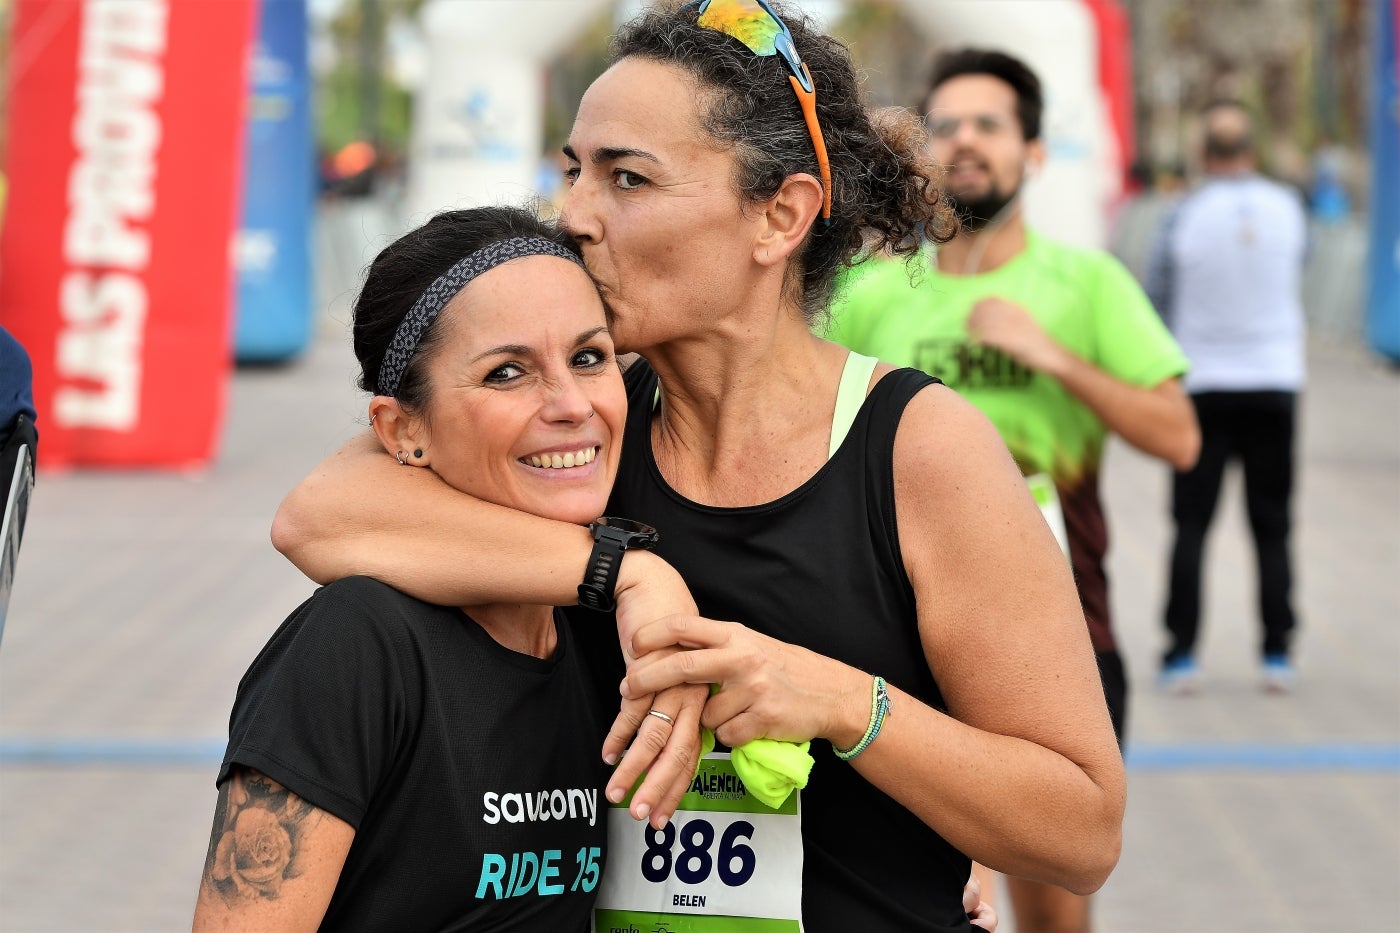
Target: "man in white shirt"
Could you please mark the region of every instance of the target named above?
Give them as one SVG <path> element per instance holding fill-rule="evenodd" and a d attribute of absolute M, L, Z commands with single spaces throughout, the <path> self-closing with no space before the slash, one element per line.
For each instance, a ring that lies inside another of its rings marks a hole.
<path fill-rule="evenodd" d="M 1202 432 L 1202 447 L 1197 466 L 1174 477 L 1173 512 L 1176 528 L 1165 620 L 1170 642 L 1161 670 L 1163 685 L 1175 693 L 1194 692 L 1200 679 L 1194 652 L 1200 623 L 1202 550 L 1228 460 L 1238 456 L 1244 468 L 1248 515 L 1257 551 L 1264 687 L 1272 692 L 1287 692 L 1297 680 L 1289 652 L 1294 623 L 1289 537 L 1297 401 L 1304 379 L 1304 325 L 1299 286 L 1306 247 L 1306 219 L 1297 193 L 1256 173 L 1250 114 L 1239 103 L 1228 101 L 1214 103 L 1204 112 L 1204 184 L 1181 203 L 1166 222 L 1148 277 L 1148 291 L 1192 364 L 1184 385 L 1196 408 Z"/>

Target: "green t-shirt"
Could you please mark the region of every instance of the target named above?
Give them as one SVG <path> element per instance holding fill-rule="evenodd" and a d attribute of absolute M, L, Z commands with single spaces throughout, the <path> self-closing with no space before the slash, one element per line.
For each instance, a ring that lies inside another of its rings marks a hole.
<path fill-rule="evenodd" d="M 997 350 L 970 343 L 965 323 L 976 301 L 997 296 L 1023 306 L 1057 343 L 1128 384 L 1150 387 L 1187 371 L 1186 358 L 1129 272 L 1109 253 L 1062 244 L 1028 231 L 1025 251 L 988 273 L 966 276 L 939 273 L 929 252 L 927 260 L 916 259 L 913 266 L 887 259 L 872 260 L 849 275 L 833 306 L 829 338 L 858 352 L 895 364 L 917 368 L 937 377 L 982 410 L 996 426 L 1024 473 L 1048 473 L 1060 488 L 1075 487 L 1089 473 L 1096 473 L 1107 429 L 1095 414 L 1050 376 L 1028 370 Z"/>

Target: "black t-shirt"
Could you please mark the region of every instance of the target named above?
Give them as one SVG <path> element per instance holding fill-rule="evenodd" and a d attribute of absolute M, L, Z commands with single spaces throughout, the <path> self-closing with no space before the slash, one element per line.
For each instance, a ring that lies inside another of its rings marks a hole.
<path fill-rule="evenodd" d="M 866 399 L 844 442 L 825 466 L 799 488 L 773 502 L 745 508 L 718 508 L 692 503 L 669 486 L 654 463 L 650 430 L 657 377 L 642 361 L 627 371 L 629 410 L 622 463 L 608 512 L 653 524 L 661 534 L 657 550 L 686 580 L 703 616 L 740 622 L 777 639 L 802 646 L 878 675 L 938 709 L 944 705 L 922 651 L 911 586 L 904 571 L 895 521 L 893 466 L 894 435 L 909 399 L 936 380 L 912 369 L 885 375 Z M 808 933 L 965 931 L 970 928 L 960 900 L 971 862 L 912 813 L 869 783 L 822 744 L 801 801 L 804 851 L 803 922 Z M 598 664 L 619 653 L 579 613 L 569 613 L 584 623 L 575 631 Z"/>
<path fill-rule="evenodd" d="M 508 650 L 459 609 L 428 605 L 368 578 L 351 577 L 320 589 L 279 627 L 240 683 L 219 783 L 236 763 L 259 770 L 316 806 L 350 823 L 357 831 L 323 923 L 323 930 L 518 931 L 585 930 L 605 847 L 607 803 L 601 791 L 609 773 L 599 757 L 607 723 L 567 625 L 559 625 L 555 656 L 543 660 Z"/>

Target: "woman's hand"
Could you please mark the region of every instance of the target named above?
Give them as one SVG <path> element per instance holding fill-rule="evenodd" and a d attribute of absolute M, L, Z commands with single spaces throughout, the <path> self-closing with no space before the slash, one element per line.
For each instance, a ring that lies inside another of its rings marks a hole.
<path fill-rule="evenodd" d="M 629 811 L 636 821 L 648 820 L 657 829 L 662 828 L 674 814 L 695 773 L 700 756 L 700 717 L 710 690 L 704 685 L 680 685 L 660 692 L 622 701 L 622 707 L 604 744 L 604 760 L 619 762 L 604 792 L 611 803 L 620 801 L 644 773 L 646 778 L 631 799 Z M 664 715 L 671 721 L 649 714 L 652 710 Z"/>
<path fill-rule="evenodd" d="M 632 700 L 678 684 L 719 684 L 719 689 L 707 701 L 700 723 L 714 730 L 719 741 L 734 748 L 760 736 L 793 742 L 825 737 L 841 748 L 856 744 L 864 733 L 869 716 L 871 676 L 824 656 L 753 631 L 737 623 L 716 621 L 692 615 L 672 615 L 640 627 L 632 637 L 630 650 L 638 659 L 630 665 L 621 689 L 624 697 Z"/>
<path fill-rule="evenodd" d="M 982 882 L 979 876 L 979 867 L 975 864 L 963 892 L 963 906 L 971 921 L 972 926 L 994 933 L 997 928 L 999 919 L 993 905 L 982 898 Z"/>
<path fill-rule="evenodd" d="M 618 765 L 604 792 L 610 802 L 619 802 L 645 773 L 645 779 L 631 799 L 629 811 L 635 820 L 648 820 L 659 829 L 670 819 L 693 778 L 700 755 L 700 716 L 709 693 L 707 684 L 675 686 L 622 700 L 621 710 L 604 742 L 604 760 Z M 631 633 L 657 618 L 677 612 L 693 614 L 697 611 L 692 596 L 677 572 L 656 555 L 643 551 L 630 551 L 622 563 L 616 592 L 618 629 L 622 651 L 630 669 L 635 660 L 631 647 Z"/>

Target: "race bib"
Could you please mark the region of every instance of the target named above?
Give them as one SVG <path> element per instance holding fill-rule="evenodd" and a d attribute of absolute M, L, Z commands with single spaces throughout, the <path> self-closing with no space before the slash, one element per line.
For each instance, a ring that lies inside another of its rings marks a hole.
<path fill-rule="evenodd" d="M 712 753 L 703 760 L 673 819 L 661 831 L 633 820 L 626 810 L 631 796 L 609 808 L 608 858 L 592 919 L 594 933 L 801 933 L 802 855 L 800 792 L 793 792 L 779 810 L 773 810 L 750 795 L 733 769 L 728 753 Z"/>
<path fill-rule="evenodd" d="M 1063 511 L 1056 486 L 1050 476 L 1042 472 L 1026 477 L 1026 481 L 1035 500 L 1065 555 L 1069 557 L 1069 547 Z"/>

